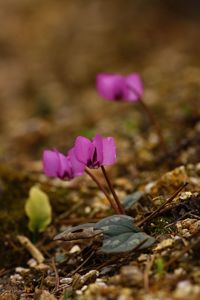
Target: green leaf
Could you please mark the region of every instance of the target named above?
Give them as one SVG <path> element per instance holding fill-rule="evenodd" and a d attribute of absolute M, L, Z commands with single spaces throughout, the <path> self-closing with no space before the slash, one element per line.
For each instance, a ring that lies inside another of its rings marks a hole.
<path fill-rule="evenodd" d="M 125 215 L 113 215 L 103 219 L 96 223 L 95 228 L 96 229 L 100 229 L 102 230 L 104 235 L 113 236 L 126 232 L 138 232 L 141 230 L 136 226 L 133 224 L 134 220 L 132 217 Z"/>
<path fill-rule="evenodd" d="M 156 272 L 158 275 L 158 277 L 161 277 L 162 276 L 164 272 L 164 268 L 165 266 L 163 258 L 161 256 L 159 257 L 155 260 Z"/>
<path fill-rule="evenodd" d="M 123 205 L 125 209 L 129 209 L 135 204 L 143 197 L 144 193 L 145 192 L 137 191 L 125 197 L 124 202 L 123 200 Z"/>
<path fill-rule="evenodd" d="M 72 296 L 73 291 L 72 287 L 68 287 L 70 288 L 65 289 L 63 297 L 63 300 L 66 300 L 71 299 L 71 294 Z"/>
<path fill-rule="evenodd" d="M 56 262 L 59 264 L 61 264 L 67 260 L 67 256 L 65 254 L 61 253 L 59 254 L 57 254 L 55 258 Z"/>
<path fill-rule="evenodd" d="M 125 215 L 112 215 L 114 216 L 107 217 L 103 219 L 96 223 L 89 223 L 83 224 L 70 228 L 59 234 L 55 236 L 54 240 L 67 240 L 69 239 L 68 235 L 74 233 L 78 232 L 83 231 L 83 237 L 84 235 L 84 230 L 91 228 L 94 232 L 94 233 L 98 231 L 103 233 L 103 244 L 100 250 L 106 253 L 118 253 L 130 251 L 135 249 L 135 248 L 139 249 L 143 249 L 148 247 L 152 245 L 156 240 L 152 237 L 148 236 L 145 232 L 141 232 L 140 228 L 134 225 L 134 220 L 132 217 Z M 79 237 L 80 240 L 80 234 Z"/>
<path fill-rule="evenodd" d="M 130 251 L 136 248 L 141 249 L 146 248 L 150 246 L 155 242 L 154 238 L 149 236 L 145 233 L 140 231 L 140 229 L 134 224 L 134 220 L 132 217 L 124 215 L 113 215 L 102 220 L 96 223 L 95 228 L 103 231 L 104 237 L 103 244 L 101 250 L 105 253 L 117 253 Z"/>
<path fill-rule="evenodd" d="M 27 215 L 29 218 L 29 223 L 28 225 L 29 229 L 33 232 L 37 232 L 35 231 L 41 232 L 45 231 L 46 227 L 51 223 L 52 217 L 52 211 L 50 203 L 47 194 L 40 190 L 39 186 L 34 186 L 30 189 L 29 193 L 29 197 L 26 202 L 25 207 L 25 211 Z"/>

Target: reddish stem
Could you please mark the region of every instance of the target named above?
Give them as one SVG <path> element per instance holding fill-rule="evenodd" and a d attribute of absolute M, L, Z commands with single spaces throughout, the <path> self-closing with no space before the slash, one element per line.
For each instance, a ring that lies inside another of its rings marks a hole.
<path fill-rule="evenodd" d="M 121 210 L 120 212 L 118 208 L 116 205 L 113 200 L 109 195 L 105 189 L 96 177 L 96 176 L 89 171 L 90 170 L 86 168 L 85 171 L 92 179 L 97 185 L 99 188 L 104 194 L 108 200 L 110 204 L 113 209 L 117 214 L 121 214 Z"/>
<path fill-rule="evenodd" d="M 114 189 L 108 176 L 104 167 L 105 166 L 101 166 L 102 171 L 107 183 L 114 198 L 119 211 L 121 214 L 125 214 L 125 211 L 118 198 L 117 194 L 116 194 Z"/>
<path fill-rule="evenodd" d="M 150 120 L 150 121 L 153 125 L 157 132 L 160 142 L 161 145 L 164 151 L 167 152 L 166 150 L 167 150 L 166 144 L 164 138 L 159 124 L 155 116 L 143 100 L 138 93 L 133 87 L 129 86 L 129 88 L 132 92 L 138 96 L 138 99 L 141 106 L 144 111 Z"/>
<path fill-rule="evenodd" d="M 157 132 L 160 142 L 161 145 L 164 151 L 166 152 L 166 144 L 164 140 L 164 139 L 160 126 L 157 121 L 157 120 L 152 112 L 143 100 L 140 98 L 139 102 L 141 106 L 145 112 L 148 116 L 150 120 Z"/>

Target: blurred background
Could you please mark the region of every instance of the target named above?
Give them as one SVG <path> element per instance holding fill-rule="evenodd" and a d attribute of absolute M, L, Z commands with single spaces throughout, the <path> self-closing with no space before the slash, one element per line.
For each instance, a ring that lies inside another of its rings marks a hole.
<path fill-rule="evenodd" d="M 139 120 L 141 127 L 146 128 L 137 106 L 129 111 L 129 104 L 123 105 L 102 101 L 95 91 L 95 77 L 98 72 L 117 72 L 121 73 L 138 72 L 142 75 L 145 83 L 145 99 L 161 118 L 161 123 L 165 121 L 165 126 L 176 126 L 178 135 L 178 129 L 183 119 L 189 117 L 189 123 L 199 118 L 200 74 L 200 42 L 200 2 L 196 0 L 189 1 L 157 0 L 56 0 L 1 0 L 0 5 L 0 105 L 1 109 L 0 118 L 0 153 L 1 161 L 8 162 L 18 162 L 22 159 L 40 159 L 43 147 L 57 147 L 63 150 L 71 144 L 77 134 L 83 134 L 90 135 L 92 130 L 97 130 L 103 134 L 114 135 L 123 128 L 130 125 L 134 128 L 133 120 Z"/>

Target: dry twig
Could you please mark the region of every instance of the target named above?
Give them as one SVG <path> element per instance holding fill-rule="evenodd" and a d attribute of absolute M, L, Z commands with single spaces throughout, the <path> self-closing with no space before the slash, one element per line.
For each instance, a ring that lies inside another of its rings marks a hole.
<path fill-rule="evenodd" d="M 156 256 L 152 255 L 148 258 L 144 272 L 144 287 L 147 292 L 149 289 L 149 277 L 150 271 L 152 267 L 155 257 Z"/>
<path fill-rule="evenodd" d="M 143 220 L 136 225 L 141 226 L 152 219 L 153 218 L 157 216 L 163 208 L 173 200 L 187 185 L 188 184 L 187 182 L 185 183 L 178 188 L 177 191 L 174 192 L 172 196 L 167 199 L 162 205 Z"/>
<path fill-rule="evenodd" d="M 39 264 L 43 262 L 44 261 L 44 257 L 41 252 L 37 249 L 35 245 L 33 245 L 31 241 L 26 237 L 21 235 L 18 235 L 17 238 L 21 244 L 21 245 L 25 247 L 32 256 Z"/>
<path fill-rule="evenodd" d="M 55 258 L 53 256 L 52 261 L 52 265 L 55 275 L 56 282 L 55 287 L 55 291 L 57 291 L 59 287 L 59 283 L 60 279 L 59 281 L 59 276 L 56 266 L 55 262 Z"/>

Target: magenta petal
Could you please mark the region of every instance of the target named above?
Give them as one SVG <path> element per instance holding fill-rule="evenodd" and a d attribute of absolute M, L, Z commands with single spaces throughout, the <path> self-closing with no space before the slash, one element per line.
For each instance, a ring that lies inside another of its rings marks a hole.
<path fill-rule="evenodd" d="M 126 85 L 127 89 L 125 94 L 124 96 L 126 101 L 137 101 L 141 99 L 143 95 L 144 91 L 143 83 L 139 74 L 135 73 L 132 73 L 126 77 Z"/>
<path fill-rule="evenodd" d="M 93 159 L 93 163 L 97 162 L 99 166 L 100 165 L 101 165 L 103 161 L 103 139 L 101 135 L 100 134 L 96 134 L 96 135 L 93 140 L 92 143 L 94 146 L 96 152 L 96 156 L 95 161 Z M 93 152 L 92 157 L 94 154 Z"/>
<path fill-rule="evenodd" d="M 85 165 L 79 161 L 78 161 L 76 157 L 74 148 L 73 148 L 69 150 L 68 155 L 68 156 L 70 160 L 72 169 L 74 176 L 81 176 L 83 173 L 85 169 Z"/>
<path fill-rule="evenodd" d="M 71 168 L 71 164 L 68 158 L 69 157 L 67 157 L 61 153 L 57 152 L 57 153 L 59 160 L 59 164 L 57 172 L 57 176 L 61 178 L 65 178 L 66 177 L 67 179 L 71 179 L 73 176 Z"/>
<path fill-rule="evenodd" d="M 59 164 L 59 158 L 56 152 L 54 151 L 49 150 L 45 150 L 43 153 L 43 167 L 44 173 L 48 176 L 52 177 L 57 176 L 57 172 Z"/>
<path fill-rule="evenodd" d="M 103 139 L 103 165 L 111 165 L 115 163 L 116 159 L 116 148 L 114 140 L 112 137 L 108 137 Z"/>
<path fill-rule="evenodd" d="M 54 177 L 58 177 L 64 179 L 71 179 L 72 177 L 72 173 L 71 164 L 68 158 L 64 155 L 56 150 L 45 150 L 43 154 L 43 168 L 44 172 L 47 176 Z"/>
<path fill-rule="evenodd" d="M 75 155 L 78 160 L 84 164 L 88 164 L 87 163 L 90 158 L 90 154 L 92 146 L 92 142 L 88 139 L 84 137 L 80 136 L 76 138 L 74 150 Z"/>
<path fill-rule="evenodd" d="M 125 81 L 123 77 L 124 76 L 113 74 L 105 74 L 101 73 L 103 74 L 98 74 L 96 78 L 96 88 L 98 92 L 104 99 L 109 100 L 123 100 L 123 96 L 125 85 Z"/>

